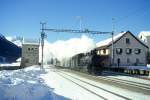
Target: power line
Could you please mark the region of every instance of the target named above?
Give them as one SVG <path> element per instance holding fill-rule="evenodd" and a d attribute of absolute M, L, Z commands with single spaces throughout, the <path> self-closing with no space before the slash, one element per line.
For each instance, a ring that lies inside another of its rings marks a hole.
<path fill-rule="evenodd" d="M 64 32 L 73 33 L 77 33 L 82 34 L 80 33 L 94 34 L 92 35 L 97 34 L 111 34 L 112 36 L 112 57 L 110 58 L 112 58 L 111 62 L 112 61 L 111 63 L 113 64 L 114 59 L 113 52 L 114 54 L 113 50 L 114 52 L 113 43 L 114 45 L 113 37 L 114 33 L 112 32 L 108 32 L 96 31 L 92 31 L 87 29 L 83 30 L 79 30 L 65 29 L 54 29 L 44 28 L 45 23 L 40 23 L 42 24 L 42 28 L 41 31 L 42 29 L 41 36 L 42 50 L 42 69 L 43 67 L 43 55 L 44 41 L 45 32 L 43 31 L 47 31 L 58 32 Z"/>

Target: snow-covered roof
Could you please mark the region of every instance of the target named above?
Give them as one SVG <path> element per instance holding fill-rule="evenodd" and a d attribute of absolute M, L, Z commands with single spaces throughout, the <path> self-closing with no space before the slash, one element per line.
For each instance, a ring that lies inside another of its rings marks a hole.
<path fill-rule="evenodd" d="M 150 36 L 150 31 L 141 31 L 138 36 L 139 38 L 142 34 L 142 36 Z"/>
<path fill-rule="evenodd" d="M 123 36 L 124 34 L 129 33 L 138 41 L 143 45 L 148 48 L 148 47 L 145 43 L 135 36 L 129 31 L 125 31 L 123 32 L 122 32 L 113 37 L 114 42 L 115 42 Z M 96 45 L 98 47 L 108 46 L 112 44 L 112 38 L 109 38 L 103 41 L 98 42 Z"/>
<path fill-rule="evenodd" d="M 96 44 L 97 47 L 100 47 L 108 45 L 112 43 L 112 38 L 108 38 L 108 39 L 101 41 Z M 122 32 L 113 37 L 114 42 L 115 41 L 125 34 L 126 32 L 127 31 L 123 32 Z"/>
<path fill-rule="evenodd" d="M 23 43 L 21 44 L 24 44 L 35 45 L 39 45 L 39 40 L 37 39 L 23 39 Z"/>

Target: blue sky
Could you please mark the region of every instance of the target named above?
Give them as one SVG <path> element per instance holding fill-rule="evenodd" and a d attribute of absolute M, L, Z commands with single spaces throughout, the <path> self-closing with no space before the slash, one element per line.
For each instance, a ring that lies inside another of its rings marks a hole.
<path fill-rule="evenodd" d="M 150 19 L 149 21 L 150 15 L 150 0 L 0 0 L 0 33 L 5 35 L 6 36 L 23 36 L 27 38 L 39 38 L 40 36 L 40 21 L 44 21 L 47 22 L 47 28 L 65 28 L 78 29 L 80 28 L 78 16 L 82 16 L 82 28 L 84 29 L 86 28 L 90 30 L 107 31 L 112 31 L 112 18 L 115 18 L 114 24 L 115 26 L 115 32 L 117 33 L 121 31 L 124 31 L 129 30 L 136 35 L 141 31 L 150 31 Z M 62 33 L 46 32 L 47 34 L 47 39 L 51 42 L 53 42 L 59 39 L 64 40 L 74 37 L 80 37 L 80 35 L 78 34 L 66 33 Z M 96 42 L 106 38 L 110 36 L 108 35 L 92 36 L 90 35 Z"/>

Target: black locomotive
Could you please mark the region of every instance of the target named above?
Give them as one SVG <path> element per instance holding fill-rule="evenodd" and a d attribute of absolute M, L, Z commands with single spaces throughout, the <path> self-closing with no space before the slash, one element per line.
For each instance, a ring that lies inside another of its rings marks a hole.
<path fill-rule="evenodd" d="M 102 64 L 103 59 L 105 58 L 99 55 L 98 56 L 96 50 L 92 50 L 92 51 L 85 54 L 81 53 L 76 55 L 71 58 L 70 58 L 69 62 L 69 66 L 67 67 L 71 67 L 69 68 L 79 71 L 86 72 L 90 74 L 101 74 L 101 73 L 103 69 L 103 62 Z"/>

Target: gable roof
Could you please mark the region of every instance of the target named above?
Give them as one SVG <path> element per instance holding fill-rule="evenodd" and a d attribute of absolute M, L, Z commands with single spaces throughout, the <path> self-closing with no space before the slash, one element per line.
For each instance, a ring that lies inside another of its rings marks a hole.
<path fill-rule="evenodd" d="M 143 42 L 135 36 L 129 31 L 125 31 L 127 32 L 122 32 L 113 37 L 114 43 L 116 43 L 118 41 L 124 36 L 128 33 L 132 35 L 136 40 L 147 48 L 149 47 Z M 112 38 L 109 38 L 103 41 L 98 42 L 96 45 L 98 47 L 108 47 L 112 45 Z"/>

